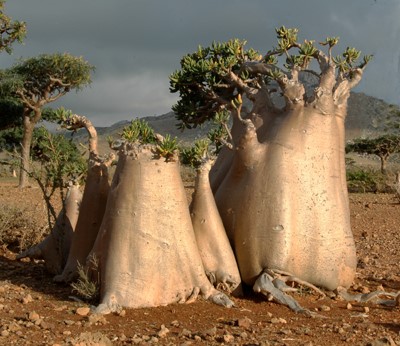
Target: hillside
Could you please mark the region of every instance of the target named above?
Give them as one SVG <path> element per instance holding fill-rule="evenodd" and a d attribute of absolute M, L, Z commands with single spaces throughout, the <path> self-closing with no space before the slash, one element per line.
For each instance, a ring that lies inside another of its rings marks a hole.
<path fill-rule="evenodd" d="M 380 119 L 384 119 L 394 108 L 399 109 L 398 106 L 391 105 L 380 99 L 361 93 L 356 93 L 352 92 L 349 99 L 348 110 L 348 115 L 346 121 L 346 140 L 358 137 L 371 135 L 379 133 L 379 127 Z M 199 127 L 195 129 L 181 131 L 176 128 L 177 121 L 174 116 L 173 111 L 166 114 L 158 116 L 151 116 L 143 118 L 161 135 L 169 134 L 176 137 L 183 142 L 191 142 L 195 139 L 206 135 L 208 126 Z M 116 138 L 118 137 L 124 126 L 128 125 L 132 119 L 116 123 L 109 127 L 97 127 L 100 140 L 100 148 L 105 150 L 108 146 L 106 139 L 110 136 Z M 82 140 L 86 136 L 85 131 L 77 134 L 77 139 Z"/>

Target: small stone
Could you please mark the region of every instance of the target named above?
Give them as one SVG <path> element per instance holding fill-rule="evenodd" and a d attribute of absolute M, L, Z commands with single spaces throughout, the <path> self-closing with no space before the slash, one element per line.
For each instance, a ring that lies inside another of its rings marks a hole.
<path fill-rule="evenodd" d="M 243 317 L 245 318 L 241 318 L 237 320 L 237 326 L 238 326 L 245 329 L 249 329 L 252 323 L 251 319 L 247 318 L 249 317 Z"/>
<path fill-rule="evenodd" d="M 64 324 L 68 325 L 68 326 L 76 324 L 75 323 L 75 322 L 71 320 L 64 320 L 64 322 L 63 320 Z"/>
<path fill-rule="evenodd" d="M 40 324 L 40 327 L 43 329 L 48 330 L 55 329 L 55 324 L 47 322 L 42 320 Z"/>
<path fill-rule="evenodd" d="M 28 318 L 31 322 L 35 322 L 40 319 L 39 313 L 38 315 L 35 311 L 33 311 L 29 313 Z"/>
<path fill-rule="evenodd" d="M 346 309 L 347 308 L 348 310 L 352 310 L 352 304 L 351 303 L 347 303 Z"/>
<path fill-rule="evenodd" d="M 10 335 L 9 331 L 6 330 L 2 330 L 1 332 L 1 336 L 6 337 Z"/>
<path fill-rule="evenodd" d="M 126 316 L 126 310 L 122 310 L 118 312 L 118 316 L 122 317 Z"/>
<path fill-rule="evenodd" d="M 79 307 L 78 309 L 77 307 L 76 314 L 82 316 L 87 316 L 90 312 L 90 308 L 88 307 Z"/>
<path fill-rule="evenodd" d="M 363 309 L 365 313 L 369 313 L 370 310 L 369 307 L 364 307 Z"/>
<path fill-rule="evenodd" d="M 244 340 L 248 338 L 249 337 L 247 333 L 246 332 L 242 332 L 241 334 L 240 332 L 240 338 L 244 339 Z"/>
<path fill-rule="evenodd" d="M 366 294 L 370 293 L 370 289 L 368 287 L 364 286 L 362 286 L 361 291 L 361 293 Z"/>
<path fill-rule="evenodd" d="M 88 320 L 89 324 L 97 324 L 95 323 L 105 324 L 107 323 L 106 318 L 105 319 L 104 315 L 98 314 L 92 314 L 88 316 Z"/>
<path fill-rule="evenodd" d="M 181 333 L 181 335 L 187 337 L 191 337 L 192 333 L 191 331 L 187 329 L 183 329 Z"/>
<path fill-rule="evenodd" d="M 158 337 L 162 338 L 166 337 L 169 332 L 169 329 L 164 326 L 166 325 L 161 325 L 161 328 L 159 332 L 157 333 Z"/>
<path fill-rule="evenodd" d="M 323 306 L 320 306 L 319 310 L 322 311 L 329 311 L 332 309 L 330 307 L 326 305 L 321 305 Z"/>
<path fill-rule="evenodd" d="M 218 328 L 215 327 L 211 328 L 207 330 L 202 333 L 203 334 L 206 336 L 210 336 L 212 337 L 216 335 L 217 333 L 217 329 Z"/>
<path fill-rule="evenodd" d="M 71 335 L 71 331 L 63 331 L 63 335 Z"/>
<path fill-rule="evenodd" d="M 179 321 L 177 320 L 172 321 L 170 324 L 172 327 L 179 327 L 180 325 Z"/>
<path fill-rule="evenodd" d="M 33 299 L 31 295 L 29 293 L 27 296 L 23 297 L 21 301 L 23 304 L 27 304 L 33 301 Z"/>
<path fill-rule="evenodd" d="M 275 318 L 272 318 L 270 322 L 273 324 L 277 324 L 280 323 L 285 324 L 288 322 L 285 319 L 281 318 L 273 317 Z"/>
<path fill-rule="evenodd" d="M 377 286 L 376 290 L 379 291 L 385 291 L 382 285 L 378 285 L 380 286 Z"/>
<path fill-rule="evenodd" d="M 59 307 L 57 307 L 53 310 L 55 311 L 63 311 L 68 309 L 67 305 L 63 305 Z"/>
<path fill-rule="evenodd" d="M 223 338 L 224 342 L 229 343 L 233 342 L 235 338 L 234 337 L 234 336 L 230 334 L 227 334 L 223 335 Z"/>

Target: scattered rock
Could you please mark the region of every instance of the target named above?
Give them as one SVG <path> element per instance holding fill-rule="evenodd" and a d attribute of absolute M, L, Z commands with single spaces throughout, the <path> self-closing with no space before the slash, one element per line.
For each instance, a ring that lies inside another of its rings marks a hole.
<path fill-rule="evenodd" d="M 223 341 L 226 343 L 230 343 L 234 342 L 235 338 L 233 335 L 229 334 L 224 334 L 223 337 Z"/>
<path fill-rule="evenodd" d="M 34 323 L 40 319 L 39 313 L 38 315 L 35 311 L 33 311 L 29 313 L 28 317 L 29 321 L 34 322 Z"/>
<path fill-rule="evenodd" d="M 280 323 L 285 324 L 288 322 L 285 319 L 281 318 L 273 317 L 275 318 L 272 318 L 270 322 L 273 324 L 278 324 Z"/>
<path fill-rule="evenodd" d="M 325 305 L 321 305 L 319 309 L 321 311 L 330 311 L 331 309 L 329 306 Z"/>
<path fill-rule="evenodd" d="M 163 338 L 165 338 L 168 334 L 170 332 L 168 328 L 165 327 L 165 325 L 161 325 L 161 328 L 159 332 L 157 333 L 158 337 Z"/>
<path fill-rule="evenodd" d="M 27 304 L 32 302 L 33 300 L 32 296 L 29 293 L 28 295 L 22 298 L 21 301 L 23 304 Z"/>
<path fill-rule="evenodd" d="M 246 329 L 249 329 L 252 323 L 251 319 L 247 318 L 249 317 L 246 317 L 238 319 L 236 324 L 237 324 L 238 327 Z"/>
<path fill-rule="evenodd" d="M 88 307 L 79 307 L 78 309 L 77 307 L 76 314 L 81 316 L 85 316 L 89 315 L 90 311 L 90 308 Z"/>

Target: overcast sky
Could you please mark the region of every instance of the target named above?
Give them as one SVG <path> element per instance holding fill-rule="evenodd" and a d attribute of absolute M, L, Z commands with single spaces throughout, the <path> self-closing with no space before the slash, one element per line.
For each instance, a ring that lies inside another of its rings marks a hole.
<path fill-rule="evenodd" d="M 10 67 L 19 57 L 30 57 L 45 53 L 67 52 L 77 56 L 83 56 L 88 62 L 96 67 L 91 85 L 78 93 L 72 91 L 53 106 L 64 106 L 76 113 L 88 116 L 97 126 L 107 126 L 121 120 L 130 120 L 137 117 L 166 114 L 178 97 L 169 93 L 169 75 L 179 67 L 180 58 L 185 54 L 196 50 L 199 44 L 207 47 L 213 40 L 223 41 L 233 38 L 246 39 L 249 47 L 257 49 L 264 53 L 276 45 L 275 27 L 283 26 L 300 28 L 299 38 L 321 41 L 328 36 L 340 36 L 341 44 L 334 54 L 338 54 L 348 46 L 354 46 L 365 54 L 374 54 L 374 59 L 366 69 L 363 80 L 356 90 L 379 98 L 391 103 L 400 104 L 400 0 L 190 0 L 7 0 L 5 12 L 14 19 L 22 20 L 27 23 L 27 35 L 24 45 L 15 44 L 13 55 L 1 54 L 0 68 Z"/>

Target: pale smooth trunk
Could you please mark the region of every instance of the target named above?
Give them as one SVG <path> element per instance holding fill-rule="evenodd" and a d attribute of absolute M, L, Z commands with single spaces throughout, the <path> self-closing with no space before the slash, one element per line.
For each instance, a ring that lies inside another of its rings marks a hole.
<path fill-rule="evenodd" d="M 355 247 L 350 227 L 349 210 L 344 174 L 344 165 L 343 122 L 338 122 L 333 114 L 323 115 L 310 108 L 292 111 L 281 118 L 275 132 L 269 132 L 260 159 L 245 169 L 238 170 L 239 162 L 234 163 L 226 178 L 216 193 L 216 201 L 229 236 L 233 243 L 243 281 L 251 285 L 265 268 L 284 270 L 314 284 L 331 289 L 341 286 L 349 286 L 353 281 L 356 265 Z"/>

